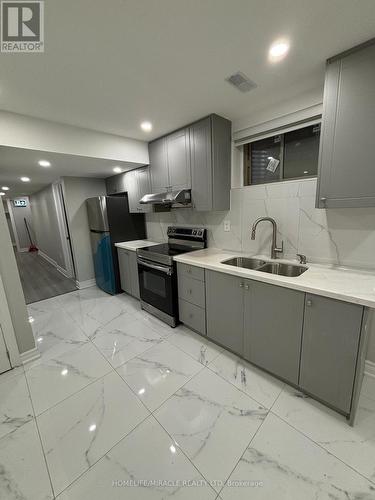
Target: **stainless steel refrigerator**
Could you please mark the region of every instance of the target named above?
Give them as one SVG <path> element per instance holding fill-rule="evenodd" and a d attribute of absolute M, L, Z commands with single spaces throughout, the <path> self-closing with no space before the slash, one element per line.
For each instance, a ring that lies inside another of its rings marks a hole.
<path fill-rule="evenodd" d="M 140 239 L 144 239 L 146 235 L 144 214 L 130 214 L 127 195 L 119 196 L 101 196 L 90 198 L 86 200 L 93 257 L 96 281 L 98 287 L 110 294 L 121 293 L 117 250 L 115 243 Z"/>

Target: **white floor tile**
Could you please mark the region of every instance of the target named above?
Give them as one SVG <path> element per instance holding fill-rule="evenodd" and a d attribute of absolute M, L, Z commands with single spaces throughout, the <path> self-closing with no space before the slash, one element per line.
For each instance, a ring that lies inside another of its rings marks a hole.
<path fill-rule="evenodd" d="M 253 366 L 237 356 L 224 350 L 225 351 L 216 358 L 209 364 L 209 368 L 244 392 L 267 408 L 271 407 L 281 392 L 284 385 L 284 383 Z"/>
<path fill-rule="evenodd" d="M 346 419 L 310 398 L 305 397 L 299 392 L 290 388 L 286 387 L 271 410 L 276 414 L 334 455 L 375 483 L 375 401 L 362 396 L 360 402 L 354 427 L 350 427 Z"/>
<path fill-rule="evenodd" d="M 0 378 L 0 438 L 12 431 L 13 431 L 33 419 L 33 411 L 24 372 L 20 374 L 12 377 L 7 377 L 3 380 L 1 375 Z"/>
<path fill-rule="evenodd" d="M 90 342 L 81 346 L 75 347 L 60 356 L 43 361 L 40 365 L 30 369 L 26 373 L 32 400 L 36 414 L 39 414 L 49 408 L 111 371 L 110 365 Z"/>
<path fill-rule="evenodd" d="M 219 491 L 267 414 L 267 410 L 230 384 L 206 368 L 202 371 L 176 393 L 155 413 L 155 417 L 172 436 L 180 447 L 190 458 L 206 479 L 214 482 L 214 487 Z"/>
<path fill-rule="evenodd" d="M 143 322 L 148 326 L 154 330 L 161 336 L 165 338 L 172 334 L 173 334 L 174 329 L 154 316 L 150 314 L 145 311 L 141 310 L 142 311 L 135 312 L 134 315 L 137 319 Z"/>
<path fill-rule="evenodd" d="M 205 484 L 203 478 L 190 462 L 175 445 L 173 441 L 152 416 L 142 423 L 81 478 L 60 496 L 58 500 L 160 500 L 170 498 L 181 500 L 214 500 L 216 496 L 213 490 Z M 183 482 L 198 485 L 189 487 L 183 486 Z M 148 481 L 149 487 L 142 486 Z M 132 481 L 127 486 L 126 481 Z"/>
<path fill-rule="evenodd" d="M 183 326 L 180 326 L 173 330 L 173 334 L 168 337 L 168 341 L 188 354 L 205 366 L 220 354 L 224 349 L 211 342 L 206 338 L 194 332 Z"/>
<path fill-rule="evenodd" d="M 161 342 L 162 338 L 152 329 L 143 322 L 137 320 L 132 314 L 124 313 L 97 330 L 91 338 L 94 343 L 114 367 L 118 367 L 130 359 Z"/>
<path fill-rule="evenodd" d="M 53 496 L 43 453 L 36 426 L 35 421 L 31 421 L 13 432 L 0 439 L 0 498 L 3 500 L 51 500 Z"/>
<path fill-rule="evenodd" d="M 80 475 L 88 469 L 106 453 L 138 424 L 150 414 L 142 404 L 116 372 L 112 372 L 44 413 L 38 417 L 38 424 L 55 494 L 59 493 L 68 486 Z"/>
<path fill-rule="evenodd" d="M 370 500 L 375 497 L 375 486 L 337 459 L 288 425 L 277 417 L 270 413 L 230 477 L 230 482 L 220 494 L 223 500 L 237 500 L 246 499 L 267 500 L 271 499 L 286 500 L 302 499 L 307 500 L 340 500 L 357 499 Z M 256 483 L 247 487 L 237 485 L 244 481 Z"/>
<path fill-rule="evenodd" d="M 202 369 L 202 365 L 191 358 L 191 357 L 169 343 L 165 341 L 160 344 L 144 352 L 144 353 L 129 361 L 117 369 L 118 372 L 135 392 L 148 408 L 153 411 L 190 379 L 197 372 Z"/>

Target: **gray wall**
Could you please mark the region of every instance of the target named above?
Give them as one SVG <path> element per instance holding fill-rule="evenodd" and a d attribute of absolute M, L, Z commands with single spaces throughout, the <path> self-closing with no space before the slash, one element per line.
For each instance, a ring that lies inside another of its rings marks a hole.
<path fill-rule="evenodd" d="M 38 248 L 61 267 L 65 269 L 64 257 L 60 234 L 59 230 L 57 212 L 52 188 L 52 184 L 48 186 L 30 197 L 30 202 L 32 214 L 32 224 Z"/>
<path fill-rule="evenodd" d="M 64 177 L 62 180 L 66 207 L 68 216 L 73 250 L 76 268 L 77 280 L 81 282 L 93 279 L 95 277 L 93 263 L 87 213 L 85 200 L 88 198 L 101 195 L 106 195 L 106 188 L 104 179 L 73 177 Z"/>
<path fill-rule="evenodd" d="M 27 218 L 27 222 L 31 224 L 32 220 L 30 205 L 30 202 L 28 196 L 23 196 L 18 199 L 27 199 L 27 207 L 15 207 L 13 204 L 13 200 L 10 202 L 16 230 L 19 242 L 20 249 L 24 249 L 29 247 L 30 243 L 23 218 Z"/>
<path fill-rule="evenodd" d="M 13 249 L 2 204 L 0 204 L 0 270 L 8 303 L 10 313 L 16 337 L 17 343 L 20 353 L 22 353 L 34 348 L 35 346 L 33 335 L 28 319 L 28 315 Z"/>

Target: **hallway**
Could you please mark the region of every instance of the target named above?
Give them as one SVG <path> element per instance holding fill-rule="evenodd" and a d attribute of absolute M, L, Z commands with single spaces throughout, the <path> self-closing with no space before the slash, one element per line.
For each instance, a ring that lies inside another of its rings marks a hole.
<path fill-rule="evenodd" d="M 52 265 L 35 252 L 31 253 L 27 252 L 15 252 L 16 259 L 26 303 L 27 304 L 54 297 L 63 294 L 75 291 L 77 287 L 73 279 L 67 278 L 62 274 Z"/>

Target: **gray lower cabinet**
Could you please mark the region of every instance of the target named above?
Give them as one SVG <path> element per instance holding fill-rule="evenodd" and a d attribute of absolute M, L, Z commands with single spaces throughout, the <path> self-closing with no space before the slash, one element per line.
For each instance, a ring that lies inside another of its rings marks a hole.
<path fill-rule="evenodd" d="M 253 363 L 282 378 L 294 384 L 298 384 L 300 358 L 300 350 L 302 333 L 305 293 L 255 281 L 246 281 L 244 289 L 244 357 Z"/>
<path fill-rule="evenodd" d="M 117 248 L 119 265 L 120 275 L 121 289 L 127 293 L 139 299 L 140 295 L 139 290 L 138 269 L 136 252 L 120 248 Z"/>
<path fill-rule="evenodd" d="M 314 295 L 306 294 L 305 316 L 304 323 L 299 384 L 301 388 L 339 410 L 349 414 L 351 407 L 353 390 L 363 313 L 363 307 L 358 305 Z"/>
<path fill-rule="evenodd" d="M 234 276 L 214 271 L 206 270 L 206 300 L 207 334 L 208 337 L 238 354 L 243 355 L 243 304 L 244 296 L 243 292 L 244 280 Z"/>
<path fill-rule="evenodd" d="M 322 208 L 355 207 L 364 207 L 375 206 L 375 174 L 373 156 L 375 129 L 375 54 L 375 42 L 361 46 L 329 60 L 327 65 L 324 95 L 317 196 L 317 207 Z"/>
<path fill-rule="evenodd" d="M 179 314 L 179 318 L 182 323 L 201 334 L 206 336 L 206 313 L 205 290 L 205 270 L 194 266 L 179 263 L 177 264 L 178 280 Z"/>

